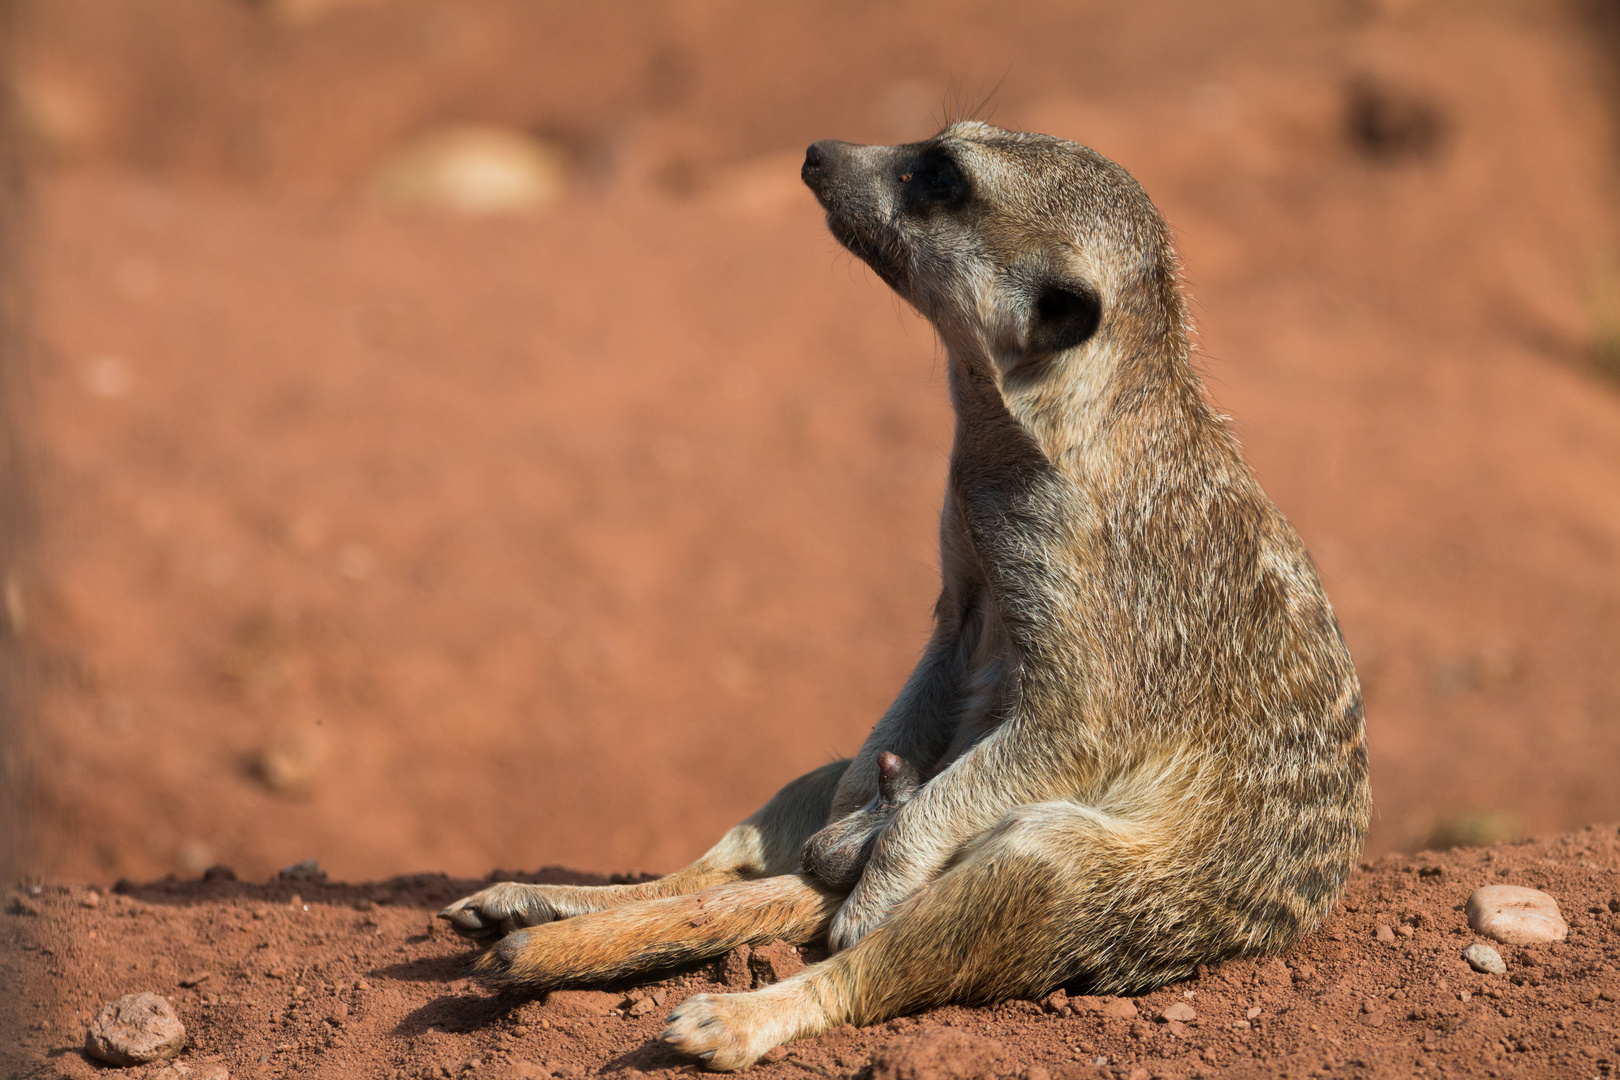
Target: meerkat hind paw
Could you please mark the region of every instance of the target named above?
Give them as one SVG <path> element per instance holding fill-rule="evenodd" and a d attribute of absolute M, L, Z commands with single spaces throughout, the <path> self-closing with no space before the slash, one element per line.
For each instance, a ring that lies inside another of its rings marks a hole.
<path fill-rule="evenodd" d="M 526 983 L 532 985 L 540 982 L 534 971 L 526 972 L 527 977 L 517 974 L 516 970 L 521 964 L 523 953 L 530 940 L 530 934 L 525 930 L 519 930 L 505 936 L 475 959 L 470 972 L 476 978 L 491 986 L 510 987 Z"/>
<path fill-rule="evenodd" d="M 438 912 L 437 917 L 446 920 L 455 932 L 465 938 L 486 943 L 505 936 L 515 930 L 554 921 L 559 915 L 543 894 L 543 886 L 507 882 L 497 884 L 457 901 Z"/>
<path fill-rule="evenodd" d="M 680 1053 L 697 1059 L 710 1069 L 728 1071 L 746 1068 L 787 1038 L 778 1033 L 779 1024 L 772 1023 L 772 1004 L 759 999 L 759 993 L 744 994 L 696 995 L 683 1001 L 669 1016 L 667 1026 L 661 1035 L 662 1040 Z"/>

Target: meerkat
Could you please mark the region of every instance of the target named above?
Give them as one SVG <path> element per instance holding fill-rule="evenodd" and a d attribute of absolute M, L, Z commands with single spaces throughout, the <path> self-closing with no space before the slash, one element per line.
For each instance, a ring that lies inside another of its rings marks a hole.
<path fill-rule="evenodd" d="M 1133 993 L 1191 975 L 1198 964 L 1286 949 L 1323 921 L 1343 889 L 1369 823 L 1370 799 L 1360 687 L 1335 617 L 1302 542 L 1260 488 L 1195 372 L 1177 256 L 1164 220 L 1122 167 L 1073 142 L 962 121 L 923 142 L 890 147 L 816 142 L 801 170 L 835 238 L 932 323 L 944 348 L 956 425 L 940 528 L 942 582 L 931 639 L 909 681 L 853 759 L 826 765 L 793 782 L 690 867 L 652 883 L 594 888 L 496 884 L 440 913 L 462 935 L 495 943 L 474 966 L 490 982 L 536 988 L 616 978 L 774 938 L 827 941 L 830 957 L 760 991 L 690 997 L 672 1011 L 663 1040 L 717 1070 L 744 1068 L 777 1044 L 846 1023 L 867 1024 L 926 1007 L 1031 996 L 1077 981 L 1095 993 Z"/>

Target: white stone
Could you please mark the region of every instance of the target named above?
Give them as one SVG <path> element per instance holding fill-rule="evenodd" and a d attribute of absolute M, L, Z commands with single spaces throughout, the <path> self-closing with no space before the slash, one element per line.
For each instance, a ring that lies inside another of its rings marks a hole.
<path fill-rule="evenodd" d="M 171 1004 L 161 996 L 147 992 L 127 995 L 103 1007 L 90 1025 L 86 1037 L 85 1049 L 91 1056 L 118 1066 L 140 1065 L 173 1057 L 184 1047 L 186 1033 Z"/>
<path fill-rule="evenodd" d="M 1568 925 L 1561 914 L 1556 900 L 1548 894 L 1537 890 L 1507 885 L 1491 885 L 1474 890 L 1467 902 L 1466 909 L 1469 926 L 1480 934 L 1508 944 L 1521 945 L 1561 941 L 1568 935 Z"/>
<path fill-rule="evenodd" d="M 1506 970 L 1505 963 L 1497 950 L 1490 946 L 1479 943 L 1473 943 L 1463 951 L 1462 956 L 1476 972 L 1491 974 L 1504 974 Z"/>

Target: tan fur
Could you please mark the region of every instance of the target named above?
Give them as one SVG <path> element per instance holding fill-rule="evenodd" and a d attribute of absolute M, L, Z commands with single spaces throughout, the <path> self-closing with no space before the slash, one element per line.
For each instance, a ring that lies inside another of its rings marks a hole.
<path fill-rule="evenodd" d="M 474 939 L 517 931 L 478 962 L 487 978 L 540 987 L 618 975 L 717 953 L 768 932 L 802 941 L 825 931 L 834 956 L 779 984 L 750 994 L 692 997 L 673 1012 L 665 1040 L 717 1069 L 741 1068 L 780 1042 L 845 1022 L 869 1023 L 929 1005 L 1037 994 L 1061 982 L 1126 993 L 1187 976 L 1197 964 L 1289 947 L 1331 911 L 1361 845 L 1370 809 L 1359 683 L 1305 548 L 1253 478 L 1194 374 L 1176 256 L 1158 213 L 1123 169 L 1077 144 L 962 122 L 923 143 L 881 148 L 818 142 L 804 169 L 836 236 L 933 322 L 946 349 L 957 425 L 941 526 L 942 588 L 933 638 L 911 679 L 856 756 L 797 780 L 689 869 L 648 885 L 589 890 L 501 884 L 451 906 L 442 914 Z M 915 766 L 924 782 L 902 802 L 878 797 L 877 758 L 887 750 Z M 796 873 L 800 848 L 825 825 L 812 848 L 848 896 Z"/>
<path fill-rule="evenodd" d="M 510 933 L 478 960 L 472 970 L 492 983 L 542 989 L 563 985 L 606 982 L 651 969 L 674 966 L 716 956 L 744 944 L 761 944 L 782 938 L 799 945 L 820 937 L 845 897 L 803 874 L 732 883 L 699 892 L 631 903 Z"/>

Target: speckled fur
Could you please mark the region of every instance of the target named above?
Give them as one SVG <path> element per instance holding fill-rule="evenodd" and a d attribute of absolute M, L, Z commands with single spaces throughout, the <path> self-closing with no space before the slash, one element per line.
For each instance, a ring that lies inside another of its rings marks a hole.
<path fill-rule="evenodd" d="M 1139 186 L 1119 166 L 1072 142 L 959 122 L 927 142 L 891 148 L 817 143 L 804 168 L 834 234 L 932 322 L 946 350 L 957 425 L 941 526 L 942 582 L 934 635 L 915 673 L 855 758 L 800 780 L 688 870 L 657 883 L 572 903 L 580 910 L 736 881 L 729 902 L 798 895 L 799 938 L 826 930 L 834 957 L 762 992 L 691 998 L 673 1013 L 666 1040 L 715 1068 L 741 1068 L 781 1041 L 845 1022 L 868 1023 L 945 1001 L 990 1001 L 1080 981 L 1096 992 L 1137 991 L 1189 975 L 1197 964 L 1287 948 L 1327 916 L 1360 850 L 1370 811 L 1360 688 L 1333 614 L 1301 542 L 1255 481 L 1194 373 L 1177 261 L 1166 226 Z M 788 858 L 818 825 L 843 820 L 874 800 L 877 756 L 887 750 L 919 766 L 925 783 L 879 827 L 864 871 L 841 905 L 814 902 L 828 887 L 801 874 Z M 525 924 L 526 913 L 471 897 L 445 912 L 469 936 Z M 491 976 L 546 985 L 547 974 L 518 957 L 483 961 Z M 733 938 L 707 927 L 683 929 L 684 955 L 700 955 Z M 530 907 L 547 918 L 576 912 L 542 889 Z"/>

